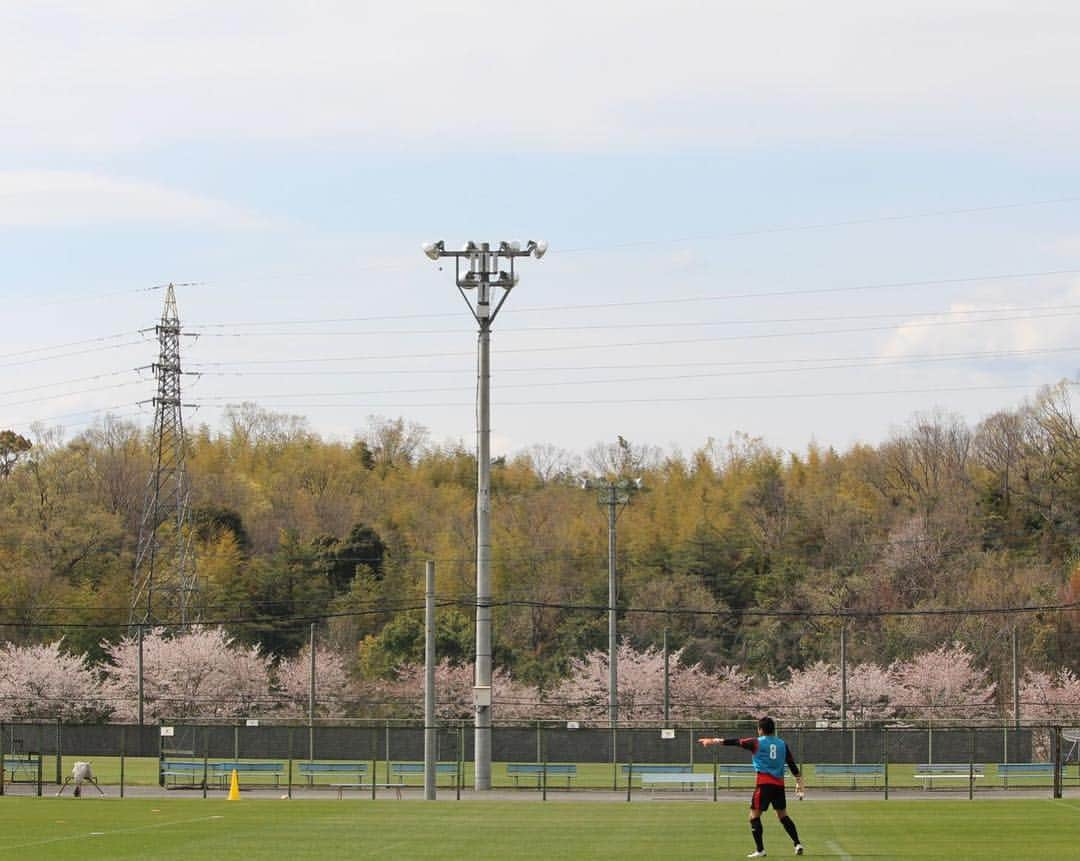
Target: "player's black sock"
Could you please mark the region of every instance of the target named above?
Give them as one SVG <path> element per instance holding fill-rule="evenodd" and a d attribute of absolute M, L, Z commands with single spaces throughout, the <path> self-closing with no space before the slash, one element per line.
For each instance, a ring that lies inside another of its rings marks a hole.
<path fill-rule="evenodd" d="M 759 817 L 751 820 L 751 828 L 757 851 L 764 851 L 763 838 L 762 840 L 763 831 L 763 827 Z"/>
<path fill-rule="evenodd" d="M 785 816 L 779 820 L 782 825 L 794 844 L 799 844 L 800 842 L 795 824 L 794 823 L 790 816 Z"/>

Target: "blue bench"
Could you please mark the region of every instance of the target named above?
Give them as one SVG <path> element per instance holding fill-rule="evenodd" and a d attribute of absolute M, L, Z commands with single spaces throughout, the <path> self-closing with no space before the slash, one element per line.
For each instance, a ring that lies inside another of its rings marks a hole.
<path fill-rule="evenodd" d="M 648 776 L 662 774 L 682 774 L 693 772 L 693 765 L 686 764 L 631 763 L 621 765 L 621 771 L 624 776 L 628 776 L 630 780 L 637 778 L 643 781 Z"/>
<path fill-rule="evenodd" d="M 934 780 L 968 780 L 984 778 L 985 766 L 981 764 L 955 763 L 934 763 L 932 764 L 918 764 L 913 774 L 913 779 L 923 781 L 923 789 L 932 789 Z"/>
<path fill-rule="evenodd" d="M 166 760 L 161 762 L 159 770 L 163 785 L 168 788 L 171 779 L 172 786 L 178 786 L 181 778 L 187 778 L 186 782 L 192 786 L 201 786 L 204 773 L 204 763 L 200 761 L 170 761 Z"/>
<path fill-rule="evenodd" d="M 315 762 L 305 761 L 298 764 L 298 773 L 305 778 L 308 785 L 313 787 L 317 776 L 322 775 L 337 776 L 342 775 L 355 776 L 358 782 L 367 773 L 368 765 L 364 763 L 334 762 Z"/>
<path fill-rule="evenodd" d="M 5 756 L 3 760 L 3 766 L 9 777 L 5 778 L 13 782 L 19 782 L 19 772 L 27 772 L 26 781 L 36 781 L 38 770 L 38 758 L 34 756 L 30 756 L 12 755 L 13 756 Z"/>
<path fill-rule="evenodd" d="M 401 790 L 407 787 L 407 783 L 370 783 L 356 782 L 354 783 L 331 783 L 330 787 L 337 790 L 337 796 L 339 800 L 343 798 L 343 794 L 345 789 L 368 790 L 375 790 L 379 788 L 394 789 L 396 798 L 400 800 L 402 796 Z"/>
<path fill-rule="evenodd" d="M 729 790 L 732 786 L 732 779 L 737 778 L 756 777 L 756 770 L 752 764 L 742 764 L 720 763 L 717 768 L 718 777 L 726 779 L 726 785 Z"/>
<path fill-rule="evenodd" d="M 713 774 L 704 772 L 675 771 L 673 772 L 652 772 L 642 775 L 642 788 L 654 789 L 660 786 L 672 786 L 677 785 L 683 789 L 693 790 L 697 785 L 712 786 L 713 782 Z"/>
<path fill-rule="evenodd" d="M 538 788 L 546 773 L 548 778 L 553 777 L 565 777 L 569 788 L 571 781 L 576 777 L 577 766 L 573 764 L 514 763 L 510 763 L 506 766 L 508 776 L 512 776 L 516 787 L 521 777 L 535 777 Z"/>
<path fill-rule="evenodd" d="M 217 762 L 209 764 L 212 772 L 216 776 L 223 789 L 228 787 L 232 772 L 236 770 L 238 777 L 251 776 L 273 776 L 273 786 L 278 787 L 280 777 L 284 772 L 284 764 L 279 762 L 247 762 L 234 761 L 230 762 Z"/>
<path fill-rule="evenodd" d="M 827 782 L 830 778 L 850 778 L 850 785 L 855 788 L 859 777 L 871 777 L 875 786 L 884 775 L 885 767 L 883 763 L 824 763 L 814 765 L 814 771 L 815 781 L 819 783 Z"/>
<path fill-rule="evenodd" d="M 394 777 L 403 778 L 407 784 L 407 778 L 411 776 L 423 778 L 425 771 L 425 763 L 400 762 L 391 764 L 391 773 Z M 458 773 L 458 763 L 436 763 L 436 782 L 440 776 L 453 776 L 456 780 Z"/>
<path fill-rule="evenodd" d="M 1022 763 L 1012 762 L 1014 763 L 1000 763 L 996 765 L 997 774 L 1001 778 L 1004 787 L 1008 787 L 1009 777 L 1027 777 L 1044 778 L 1051 781 L 1054 773 L 1054 764 L 1049 762 L 1041 763 L 1030 762 Z"/>

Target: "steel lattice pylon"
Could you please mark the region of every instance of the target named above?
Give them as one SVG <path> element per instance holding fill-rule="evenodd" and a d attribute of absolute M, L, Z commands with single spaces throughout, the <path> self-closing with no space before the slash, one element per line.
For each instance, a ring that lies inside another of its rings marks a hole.
<path fill-rule="evenodd" d="M 197 584 L 188 513 L 189 490 L 185 466 L 185 439 L 182 419 L 180 341 L 181 330 L 173 284 L 168 284 L 161 321 L 155 328 L 160 347 L 159 361 L 152 366 L 157 383 L 157 393 L 153 400 L 155 411 L 152 454 L 154 461 L 146 489 L 138 540 L 132 591 L 130 620 L 132 624 L 154 624 L 189 621 Z"/>

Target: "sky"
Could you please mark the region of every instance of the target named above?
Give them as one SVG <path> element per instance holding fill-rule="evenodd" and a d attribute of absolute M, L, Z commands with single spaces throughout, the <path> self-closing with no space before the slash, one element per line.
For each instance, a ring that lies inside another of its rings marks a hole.
<path fill-rule="evenodd" d="M 542 260 L 524 260 L 492 334 L 492 449 L 501 455 L 547 444 L 578 453 L 618 437 L 682 454 L 744 433 L 784 451 L 881 443 L 923 413 L 955 414 L 970 424 L 1033 398 L 1041 386 L 1077 377 L 1080 349 L 1073 335 L 1080 306 L 1080 70 L 1080 6 L 1055 0 L 863 2 L 453 2 L 0 2 L 0 426 L 29 435 L 57 426 L 68 439 L 111 416 L 149 426 L 164 283 L 174 282 L 183 329 L 185 425 L 222 430 L 227 405 L 251 401 L 267 411 L 301 416 L 323 438 L 351 441 L 380 416 L 420 424 L 435 443 L 475 443 L 476 326 L 448 268 L 425 258 L 421 243 L 545 239 L 551 249 Z"/>

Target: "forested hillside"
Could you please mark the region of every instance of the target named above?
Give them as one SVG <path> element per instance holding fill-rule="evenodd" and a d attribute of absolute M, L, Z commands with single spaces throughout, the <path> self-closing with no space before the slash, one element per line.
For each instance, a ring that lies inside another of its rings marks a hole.
<path fill-rule="evenodd" d="M 1017 627 L 1024 666 L 1034 669 L 1080 665 L 1080 609 L 1060 609 L 1080 601 L 1080 431 L 1064 383 L 1013 411 L 999 412 L 972 429 L 945 413 L 912 418 L 882 445 L 782 452 L 755 438 L 715 440 L 701 427 L 702 446 L 694 452 L 661 451 L 633 444 L 633 432 L 580 455 L 538 446 L 492 464 L 496 663 L 529 685 L 552 686 L 575 659 L 607 645 L 607 513 L 594 492 L 580 487 L 581 473 L 640 478 L 643 486 L 618 518 L 621 631 L 636 650 L 659 646 L 665 633 L 686 662 L 741 667 L 760 678 L 837 659 L 840 626 L 846 623 L 849 660 L 885 664 L 958 641 L 997 682 L 1009 668 L 1012 629 Z M 450 659 L 471 660 L 474 575 L 475 456 L 463 443 L 440 443 L 404 419 L 376 419 L 351 443 L 326 441 L 307 429 L 303 420 L 244 405 L 231 409 L 227 427 L 189 429 L 188 471 L 199 582 L 198 617 L 277 657 L 296 656 L 316 620 L 330 645 L 356 659 L 352 671 L 371 679 L 422 657 L 423 562 L 435 559 L 441 612 L 439 652 Z M 63 640 L 65 649 L 99 658 L 127 633 L 134 554 L 150 462 L 147 434 L 130 424 L 109 421 L 72 439 L 43 428 L 32 440 L 0 432 L 0 637 L 17 644 Z M 1022 613 L 897 613 L 1023 606 L 1046 608 Z"/>

